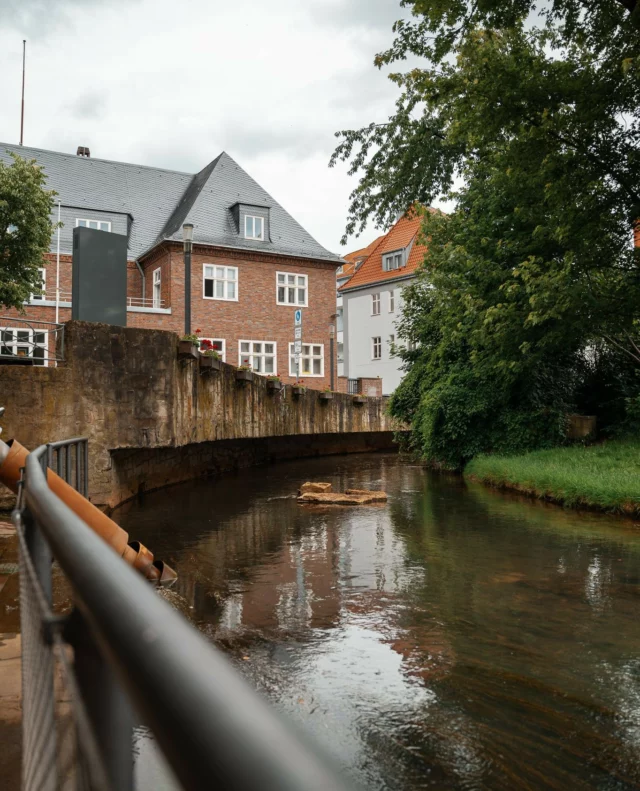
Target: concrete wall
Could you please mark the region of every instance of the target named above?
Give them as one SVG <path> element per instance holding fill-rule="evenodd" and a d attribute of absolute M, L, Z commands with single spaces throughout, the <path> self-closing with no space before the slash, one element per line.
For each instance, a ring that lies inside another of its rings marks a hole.
<path fill-rule="evenodd" d="M 382 391 L 384 395 L 391 395 L 402 379 L 401 361 L 390 354 L 390 336 L 394 334 L 397 344 L 398 340 L 395 324 L 401 315 L 402 307 L 402 287 L 397 283 L 388 283 L 373 286 L 352 292 L 346 292 L 343 296 L 344 347 L 345 373 L 350 379 L 382 377 Z M 382 338 L 382 357 L 377 360 L 372 359 L 372 339 L 375 335 Z M 380 315 L 372 315 L 372 294 L 381 294 Z M 394 311 L 389 310 L 389 293 L 392 289 L 395 297 Z"/>
<path fill-rule="evenodd" d="M 361 435 L 371 434 L 368 447 L 375 448 L 378 434 L 380 447 L 387 447 L 394 426 L 385 413 L 383 399 L 371 398 L 363 405 L 355 405 L 351 396 L 336 393 L 329 403 L 321 403 L 318 391 L 312 390 L 295 399 L 289 387 L 276 394 L 268 394 L 266 380 L 258 376 L 253 383 L 237 384 L 235 366 L 225 365 L 220 372 L 202 374 L 196 361 L 180 361 L 177 357 L 177 335 L 169 332 L 70 321 L 65 328 L 65 364 L 59 368 L 0 366 L 0 404 L 6 407 L 3 438 L 14 436 L 31 448 L 48 441 L 83 435 L 90 437 L 90 495 L 95 504 L 112 507 L 140 489 L 150 489 L 222 468 L 214 443 L 278 437 L 314 437 L 313 453 L 361 450 Z M 285 444 L 273 457 L 267 449 L 260 458 L 290 457 L 305 447 Z M 246 466 L 258 450 L 234 449 L 241 460 L 232 465 Z M 336 435 L 352 437 L 354 442 L 330 439 Z M 166 451 L 182 448 L 178 455 Z M 158 451 L 156 465 L 152 451 Z"/>

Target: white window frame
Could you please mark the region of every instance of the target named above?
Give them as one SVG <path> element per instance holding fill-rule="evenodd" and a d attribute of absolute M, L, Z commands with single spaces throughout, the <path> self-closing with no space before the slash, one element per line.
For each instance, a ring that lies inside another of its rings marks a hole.
<path fill-rule="evenodd" d="M 220 359 L 224 362 L 226 362 L 226 343 L 225 339 L 209 337 L 210 338 L 202 338 L 199 340 L 207 340 L 214 344 L 221 344 L 221 350 L 216 350 L 220 356 Z"/>
<path fill-rule="evenodd" d="M 382 336 L 373 336 L 371 339 L 371 359 L 376 361 L 382 359 Z M 376 351 L 379 353 L 376 355 Z"/>
<path fill-rule="evenodd" d="M 154 309 L 160 308 L 162 303 L 161 290 L 162 287 L 161 266 L 152 271 L 152 305 Z"/>
<path fill-rule="evenodd" d="M 240 339 L 238 342 L 238 365 L 241 366 L 243 356 L 248 356 L 252 359 L 251 366 L 252 370 L 260 375 L 272 376 L 277 374 L 278 365 L 277 348 L 277 342 L 270 340 L 258 340 Z M 256 370 L 253 361 L 253 357 L 260 357 L 264 362 L 264 358 L 269 357 L 273 357 L 274 371 L 264 371 L 264 364 L 262 370 Z M 259 352 L 255 352 L 253 349 L 254 344 L 262 344 L 263 348 L 267 343 L 273 345 L 273 353 Z M 242 352 L 242 344 L 250 344 L 250 352 Z"/>
<path fill-rule="evenodd" d="M 372 300 L 371 313 L 372 316 L 379 316 L 381 313 L 381 296 L 380 291 L 371 295 Z"/>
<path fill-rule="evenodd" d="M 277 271 L 276 274 L 276 303 L 280 305 L 300 307 L 308 307 L 308 275 L 298 273 Z M 286 280 L 289 277 L 294 277 L 296 282 L 293 286 L 296 300 L 298 297 L 298 290 L 303 287 L 298 284 L 298 278 L 304 278 L 304 290 L 305 298 L 304 302 L 295 301 L 291 302 L 287 300 L 289 290 L 292 286 L 286 282 L 283 284 L 279 283 L 279 279 L 282 275 Z M 285 301 L 280 301 L 279 296 L 279 288 L 285 288 Z"/>
<path fill-rule="evenodd" d="M 238 267 L 232 267 L 224 265 L 211 263 L 203 263 L 203 299 L 207 299 L 223 301 L 238 301 L 239 289 L 239 284 Z M 213 281 L 213 295 L 208 297 L 205 293 L 205 285 L 207 280 Z M 223 282 L 225 295 L 221 297 L 216 295 L 216 282 Z M 235 282 L 235 297 L 228 297 L 228 283 Z M 216 269 L 224 269 L 224 278 L 216 277 Z M 235 271 L 235 279 L 231 279 L 226 275 L 229 270 Z M 207 277 L 207 266 L 213 270 L 213 276 Z"/>
<path fill-rule="evenodd" d="M 325 364 L 324 351 L 324 344 L 307 342 L 302 341 L 302 349 L 309 347 L 309 354 L 300 354 L 300 378 L 320 378 L 324 377 Z M 295 361 L 295 343 L 289 343 L 289 375 L 294 377 L 297 375 Z M 304 372 L 302 358 L 308 358 L 311 363 L 310 368 L 312 369 L 314 360 L 320 360 L 320 373 L 312 373 Z M 320 348 L 320 354 L 313 354 L 313 347 Z"/>
<path fill-rule="evenodd" d="M 338 275 L 343 274 L 344 269 L 344 265 L 341 265 L 337 268 L 336 273 Z"/>
<path fill-rule="evenodd" d="M 43 349 L 45 359 L 42 360 L 42 366 L 48 367 L 48 347 L 49 343 L 48 334 L 48 330 L 34 329 L 30 327 L 6 326 L 0 326 L 0 353 L 3 346 L 13 350 L 13 354 L 17 355 L 18 347 L 27 347 L 27 352 L 26 356 L 32 358 L 35 346 L 33 337 L 35 333 L 44 335 L 44 340 L 42 344 L 38 344 L 38 347 Z M 16 336 L 18 332 L 27 333 L 28 337 L 26 341 L 21 341 L 17 340 Z M 13 340 L 7 341 L 5 333 L 8 331 L 13 333 Z"/>
<path fill-rule="evenodd" d="M 244 214 L 244 238 L 247 239 L 259 241 L 264 241 L 265 223 L 265 218 L 260 215 L 254 215 Z M 256 220 L 260 220 L 261 233 L 259 236 L 253 235 L 248 235 L 247 230 L 247 220 L 253 220 L 253 226 L 255 231 Z"/>
<path fill-rule="evenodd" d="M 403 248 L 399 250 L 391 251 L 383 255 L 383 271 L 394 271 L 404 267 L 406 263 L 405 257 Z M 394 265 L 396 262 L 396 257 L 399 258 L 398 264 Z"/>
<path fill-rule="evenodd" d="M 31 293 L 29 301 L 32 302 L 40 302 L 46 300 L 46 268 L 42 267 L 39 267 L 38 270 L 40 272 L 42 285 L 41 293 L 39 294 Z"/>
<path fill-rule="evenodd" d="M 90 227 L 89 223 L 97 223 L 98 225 L 105 224 L 108 226 L 107 231 L 111 233 L 112 225 L 111 221 L 100 220 L 96 219 L 80 218 L 76 218 L 76 227 Z M 97 230 L 106 230 L 99 227 Z M 80 224 L 84 223 L 87 225 L 81 226 Z"/>
<path fill-rule="evenodd" d="M 395 310 L 395 291 L 396 290 L 392 289 L 389 292 L 389 312 L 394 314 Z"/>

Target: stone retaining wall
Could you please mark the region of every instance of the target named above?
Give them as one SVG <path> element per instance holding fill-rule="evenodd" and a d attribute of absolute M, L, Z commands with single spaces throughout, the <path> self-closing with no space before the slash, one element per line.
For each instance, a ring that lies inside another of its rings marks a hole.
<path fill-rule="evenodd" d="M 0 406 L 6 406 L 3 438 L 14 437 L 31 449 L 44 442 L 75 436 L 89 436 L 91 501 L 111 508 L 142 488 L 149 489 L 215 471 L 249 465 L 250 459 L 261 460 L 388 446 L 394 425 L 385 412 L 383 398 L 370 398 L 356 406 L 351 395 L 335 393 L 331 401 L 321 402 L 318 391 L 309 390 L 296 398 L 288 386 L 278 393 L 268 393 L 266 379 L 256 376 L 253 382 L 238 384 L 235 366 L 223 365 L 221 371 L 202 373 L 197 360 L 178 360 L 176 333 L 81 322 L 68 322 L 65 326 L 65 363 L 59 368 L 0 366 Z M 220 442 L 268 439 L 283 438 L 280 443 L 239 443 L 233 450 Z M 305 441 L 284 442 L 284 438 L 304 437 Z M 222 460 L 229 452 L 233 458 L 228 467 Z"/>

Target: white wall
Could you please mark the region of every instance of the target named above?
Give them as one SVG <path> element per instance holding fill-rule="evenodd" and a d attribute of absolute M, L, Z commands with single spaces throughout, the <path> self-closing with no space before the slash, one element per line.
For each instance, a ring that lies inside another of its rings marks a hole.
<path fill-rule="evenodd" d="M 402 288 L 412 281 L 404 279 L 401 283 L 387 283 L 352 292 L 343 293 L 345 374 L 350 378 L 369 377 L 381 377 L 383 381 L 382 390 L 385 395 L 391 394 L 399 384 L 403 376 L 400 359 L 391 357 L 389 338 L 393 333 L 397 344 L 399 339 L 395 325 L 400 316 L 402 307 Z M 375 335 L 382 337 L 382 355 L 380 360 L 372 360 L 372 339 Z M 380 315 L 372 316 L 372 297 L 373 293 L 380 293 L 381 299 Z M 395 308 L 393 312 L 389 312 L 389 293 L 392 289 L 395 295 Z"/>

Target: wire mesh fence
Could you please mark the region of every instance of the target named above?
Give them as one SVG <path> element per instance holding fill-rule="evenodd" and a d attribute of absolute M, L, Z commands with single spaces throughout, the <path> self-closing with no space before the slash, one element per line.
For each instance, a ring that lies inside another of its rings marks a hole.
<path fill-rule="evenodd" d="M 17 507 L 13 514 L 19 549 L 20 607 L 22 651 L 22 791 L 107 791 L 111 788 L 77 680 L 74 665 L 74 651 L 65 634 L 76 613 L 55 613 L 52 604 L 52 555 L 42 531 L 24 504 L 24 478 L 20 485 Z M 49 446 L 45 460 L 57 456 L 57 467 L 63 478 L 80 491 L 86 486 L 86 439 L 81 439 Z"/>

